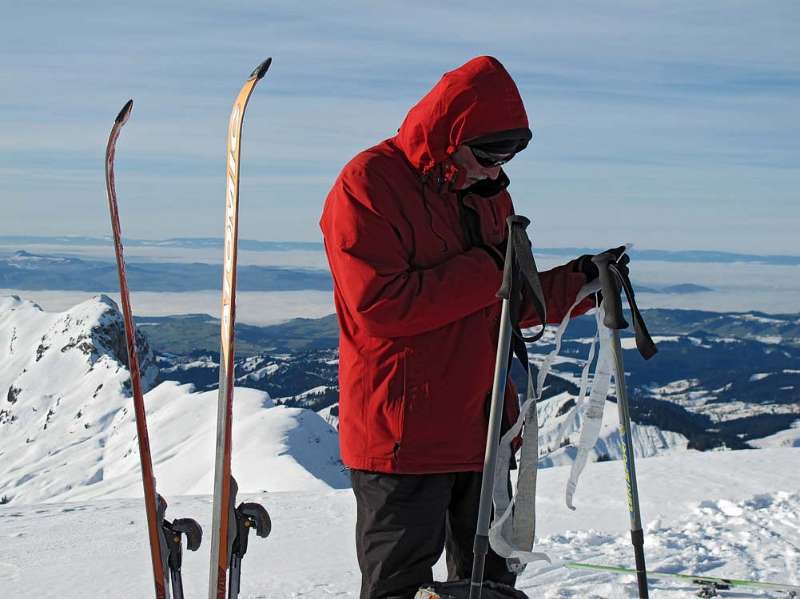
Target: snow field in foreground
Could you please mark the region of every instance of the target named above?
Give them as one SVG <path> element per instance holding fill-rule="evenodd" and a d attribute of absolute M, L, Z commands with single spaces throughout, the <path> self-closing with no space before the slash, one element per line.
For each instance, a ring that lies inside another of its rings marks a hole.
<path fill-rule="evenodd" d="M 800 584 L 800 448 L 682 454 L 641 460 L 637 462 L 649 569 L 653 569 Z M 140 499 L 97 500 L 81 502 L 0 507 L 0 577 L 3 596 L 72 599 L 91 597 L 148 597 L 152 595 L 144 512 Z M 241 497 L 262 502 L 272 514 L 273 532 L 268 540 L 253 538 L 243 565 L 242 599 L 357 597 L 360 577 L 354 553 L 355 504 L 350 490 L 266 493 Z M 576 494 L 577 512 L 566 509 L 563 497 L 568 468 L 549 468 L 540 473 L 538 510 L 539 548 L 550 552 L 553 558 L 630 566 L 633 560 L 629 542 L 622 465 L 618 462 L 589 464 Z M 531 565 L 517 584 L 532 598 L 620 598 L 636 596 L 633 577 L 550 568 L 544 562 Z M 184 555 L 184 581 L 187 597 L 203 597 L 206 593 L 210 530 L 205 529 L 205 541 L 199 552 Z M 210 497 L 171 497 L 167 517 L 196 517 L 206 528 L 210 520 Z M 651 581 L 651 598 L 691 598 L 693 590 L 681 582 Z M 769 596 L 756 591 L 742 590 L 727 595 L 739 598 Z M 434 570 L 439 580 L 445 576 L 442 560 Z"/>

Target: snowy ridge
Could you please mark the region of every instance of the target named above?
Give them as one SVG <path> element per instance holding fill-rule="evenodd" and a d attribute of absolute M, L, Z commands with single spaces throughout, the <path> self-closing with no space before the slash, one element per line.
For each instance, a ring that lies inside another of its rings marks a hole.
<path fill-rule="evenodd" d="M 777 447 L 795 447 L 800 448 L 800 419 L 793 424 L 791 428 L 751 442 L 752 445 L 760 448 Z"/>
<path fill-rule="evenodd" d="M 141 492 L 141 478 L 122 316 L 113 300 L 101 295 L 62 313 L 47 313 L 35 304 L 13 296 L 0 299 L 0 461 L 0 502 L 26 503 L 104 497 L 138 496 Z M 343 488 L 348 482 L 339 462 L 337 433 L 319 416 L 307 410 L 273 405 L 265 392 L 239 388 L 235 390 L 236 421 L 233 463 L 243 491 Z M 148 418 L 151 446 L 159 491 L 165 494 L 208 494 L 212 488 L 217 392 L 195 393 L 193 387 L 169 381 L 158 385 L 158 369 L 146 339 L 139 333 L 137 337 Z"/>
<path fill-rule="evenodd" d="M 0 299 L 0 388 L 5 396 L 0 409 L 0 454 L 4 467 L 0 474 L 0 498 L 27 501 L 67 496 L 74 487 L 93 484 L 104 477 L 102 463 L 108 438 L 115 434 L 127 412 L 129 389 L 129 374 L 125 365 L 127 358 L 122 318 L 113 301 L 105 296 L 99 296 L 62 313 L 45 313 L 35 304 L 13 297 Z M 137 340 L 139 345 L 143 387 L 147 390 L 156 381 L 158 374 L 152 353 L 144 338 L 139 336 Z M 70 475 L 63 476 L 67 465 Z"/>
<path fill-rule="evenodd" d="M 317 412 L 323 419 L 335 429 L 338 430 L 339 424 L 339 406 L 338 401 L 337 403 L 327 407 Z"/>
<path fill-rule="evenodd" d="M 540 427 L 539 436 L 540 458 L 539 467 L 550 467 L 571 464 L 577 453 L 576 448 L 584 420 L 582 407 L 572 412 L 569 408 L 574 405 L 575 399 L 568 393 L 562 393 L 543 402 L 538 406 Z M 632 428 L 633 444 L 635 455 L 639 457 L 649 457 L 679 451 L 687 451 L 688 441 L 683 435 L 674 432 L 662 430 L 656 426 L 636 424 Z M 607 400 L 603 414 L 603 420 L 599 438 L 595 446 L 589 453 L 589 461 L 621 459 L 621 444 L 617 406 L 615 402 Z"/>

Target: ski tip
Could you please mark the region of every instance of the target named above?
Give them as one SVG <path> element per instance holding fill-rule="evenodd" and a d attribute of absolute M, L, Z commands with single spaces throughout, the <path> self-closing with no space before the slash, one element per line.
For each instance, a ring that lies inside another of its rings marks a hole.
<path fill-rule="evenodd" d="M 256 68 L 251 74 L 251 78 L 259 80 L 265 75 L 271 64 L 272 60 L 271 56 L 264 61 L 260 64 Z"/>
<path fill-rule="evenodd" d="M 123 107 L 120 111 L 115 120 L 116 123 L 126 123 L 131 113 L 133 102 L 131 98 Z"/>

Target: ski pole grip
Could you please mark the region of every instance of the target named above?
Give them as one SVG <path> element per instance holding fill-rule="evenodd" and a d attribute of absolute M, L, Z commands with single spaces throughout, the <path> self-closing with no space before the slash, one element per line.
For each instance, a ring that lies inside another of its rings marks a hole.
<path fill-rule="evenodd" d="M 529 219 L 520 215 L 512 215 L 507 218 L 508 231 L 506 253 L 504 263 L 503 281 L 501 287 L 497 293 L 497 297 L 504 299 L 510 299 L 513 280 L 514 252 L 515 237 L 519 235 L 525 235 L 525 230 L 530 223 Z"/>
<path fill-rule="evenodd" d="M 604 325 L 610 329 L 617 330 L 627 328 L 628 324 L 623 315 L 621 300 L 621 289 L 614 276 L 608 267 L 610 263 L 616 261 L 616 257 L 612 253 L 606 252 L 593 257 L 592 260 L 598 269 L 605 310 Z"/>

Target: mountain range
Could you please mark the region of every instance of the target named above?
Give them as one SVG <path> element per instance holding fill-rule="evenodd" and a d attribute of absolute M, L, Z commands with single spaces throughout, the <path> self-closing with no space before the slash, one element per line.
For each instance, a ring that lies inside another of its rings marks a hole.
<path fill-rule="evenodd" d="M 622 334 L 633 420 L 650 436 L 641 438 L 640 453 L 651 456 L 673 446 L 701 450 L 720 448 L 744 449 L 764 445 L 794 443 L 793 424 L 800 422 L 800 316 L 756 313 L 724 313 L 684 310 L 650 309 L 642 311 L 660 350 L 653 360 L 643 361 L 634 349 L 632 335 Z M 244 326 L 237 330 L 237 358 L 234 366 L 238 384 L 266 390 L 278 402 L 323 411 L 331 423 L 338 399 L 337 366 L 337 322 L 334 315 L 319 319 L 301 319 L 266 327 Z M 162 376 L 205 389 L 217 388 L 219 322 L 205 315 L 188 315 L 176 317 L 139 318 L 138 322 L 155 347 Z M 549 446 L 565 427 L 577 432 L 581 417 L 563 418 L 575 403 L 580 375 L 596 325 L 593 316 L 583 316 L 570 323 L 559 358 L 545 388 L 542 420 L 552 419 L 553 434 L 549 436 L 547 423 L 543 423 L 542 445 L 548 452 L 557 452 L 562 448 Z M 553 348 L 554 334 L 550 331 L 529 351 L 535 369 Z M 616 457 L 615 424 L 612 417 L 605 428 L 605 448 L 597 447 L 596 457 Z M 516 362 L 511 372 L 519 390 L 525 389 L 525 374 Z M 551 456 L 543 460 L 545 464 L 562 463 L 566 458 Z"/>
<path fill-rule="evenodd" d="M 800 255 L 767 255 L 732 252 L 701 250 L 675 250 L 639 249 L 633 248 L 630 253 L 633 260 L 697 263 L 721 263 L 726 264 L 738 262 L 775 265 L 800 265 Z M 0 239 L 0 245 L 13 247 L 28 246 L 62 246 L 66 247 L 91 246 L 112 248 L 111 237 L 68 236 L 2 235 Z M 125 245 L 133 247 L 204 249 L 213 248 L 222 251 L 223 245 L 223 238 L 196 238 L 187 237 L 163 239 L 125 239 Z M 247 251 L 263 251 L 276 252 L 289 251 L 323 251 L 323 244 L 319 242 L 285 241 L 267 241 L 247 239 L 239 239 L 239 249 Z M 561 247 L 559 248 L 536 248 L 536 254 L 573 257 L 584 254 L 595 254 L 601 252 L 606 248 L 594 247 Z"/>
<path fill-rule="evenodd" d="M 0 503 L 23 503 L 137 495 L 142 489 L 123 324 L 119 309 L 109 297 L 99 296 L 62 313 L 46 312 L 34 303 L 14 296 L 0 298 L 0 464 Z M 236 388 L 234 467 L 246 481 L 241 486 L 243 492 L 343 488 L 349 484 L 339 461 L 337 433 L 322 417 L 310 410 L 275 405 L 266 393 L 255 389 Z M 193 386 L 166 380 L 159 374 L 156 357 L 145 335 L 138 333 L 137 339 L 154 464 L 158 472 L 159 491 L 165 494 L 207 494 L 211 492 L 217 393 L 197 391 Z"/>
<path fill-rule="evenodd" d="M 52 290 L 106 292 L 116 291 L 119 285 L 115 263 L 109 260 L 80 258 L 71 255 L 31 253 L 25 250 L 18 250 L 7 256 L 0 256 L 0 288 L 23 290 Z M 219 263 L 139 261 L 134 260 L 125 263 L 130 287 L 139 291 L 183 292 L 218 289 L 222 278 L 222 267 Z M 332 290 L 332 281 L 328 270 L 302 267 L 239 265 L 237 269 L 237 288 L 241 291 L 259 291 Z M 710 288 L 695 284 L 684 283 L 660 287 L 642 286 L 638 288 L 639 293 L 687 294 L 712 291 Z M 277 251 L 290 251 L 295 248 L 290 245 Z M 195 249 L 207 247 L 201 244 L 187 246 Z"/>
<path fill-rule="evenodd" d="M 0 299 L 0 458 L 5 466 L 0 476 L 0 501 L 25 502 L 136 494 L 140 484 L 122 318 L 112 299 L 100 295 L 61 313 L 46 312 L 33 303 L 14 296 Z M 800 354 L 798 315 L 730 314 L 674 310 L 647 310 L 644 314 L 659 347 L 659 354 L 648 363 L 637 357 L 631 337 L 623 337 L 636 452 L 642 456 L 697 450 L 785 446 L 800 446 L 800 371 L 796 367 Z M 338 363 L 336 318 L 301 319 L 270 327 L 239 327 L 235 371 L 237 423 L 234 463 L 244 472 L 243 492 L 348 486 L 337 452 Z M 187 494 L 210 492 L 218 361 L 219 322 L 205 314 L 137 319 L 139 347 L 154 454 L 167 493 Z M 595 326 L 590 315 L 573 320 L 563 342 L 561 356 L 549 378 L 540 408 L 542 467 L 571 462 L 583 414 L 573 412 L 579 375 Z M 613 392 L 608 398 L 602 434 L 592 456 L 599 461 L 619 458 Z M 552 331 L 529 350 L 535 368 L 554 345 Z M 524 373 L 517 366 L 511 373 L 523 390 Z M 189 453 L 195 458 L 190 468 L 183 465 Z"/>

